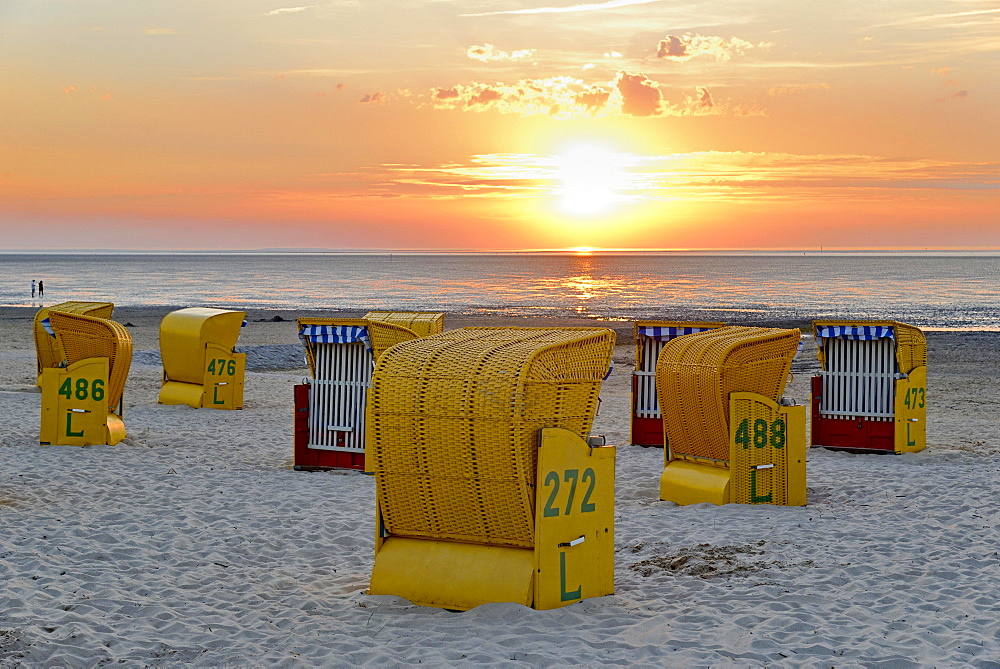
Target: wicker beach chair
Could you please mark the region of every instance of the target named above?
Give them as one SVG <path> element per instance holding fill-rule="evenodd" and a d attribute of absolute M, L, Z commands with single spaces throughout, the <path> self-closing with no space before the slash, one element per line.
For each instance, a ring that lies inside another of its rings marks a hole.
<path fill-rule="evenodd" d="M 674 339 L 663 347 L 657 365 L 657 387 L 665 432 L 670 446 L 661 480 L 661 498 L 683 504 L 701 502 L 724 504 L 729 502 L 791 504 L 805 504 L 805 407 L 779 405 L 792 361 L 798 350 L 799 330 L 739 327 L 725 327 Z M 759 494 L 766 486 L 773 494 Z"/>
<path fill-rule="evenodd" d="M 514 601 L 537 608 L 551 608 L 613 591 L 613 448 L 590 448 L 587 440 L 597 406 L 601 381 L 608 371 L 615 338 L 613 331 L 594 328 L 465 328 L 401 343 L 385 352 L 376 366 L 369 397 L 367 453 L 369 470 L 375 475 L 379 534 L 370 592 L 374 594 L 396 594 L 425 605 L 465 610 L 489 601 Z"/>
<path fill-rule="evenodd" d="M 356 318 L 298 318 L 297 322 L 299 335 L 311 373 L 311 383 L 295 386 L 294 468 L 298 470 L 343 469 L 365 469 L 365 415 L 369 385 L 374 364 L 372 344 L 368 320 Z"/>
<path fill-rule="evenodd" d="M 108 409 L 120 413 L 123 394 L 132 359 L 133 348 L 131 336 L 127 328 L 119 323 L 103 318 L 55 311 L 49 314 L 51 326 L 56 333 L 56 337 L 65 354 L 65 360 L 69 365 L 89 358 L 107 358 L 109 362 L 109 376 L 106 394 Z"/>
<path fill-rule="evenodd" d="M 370 311 L 364 317 L 367 321 L 393 324 L 404 327 L 414 332 L 416 336 L 426 336 L 443 333 L 444 325 L 444 314 L 440 312 L 396 311 Z"/>
<path fill-rule="evenodd" d="M 830 448 L 885 453 L 920 452 L 926 445 L 926 377 L 927 351 L 925 337 L 919 328 L 895 321 L 875 321 L 817 320 L 812 323 L 822 372 L 812 379 L 812 445 Z"/>
<path fill-rule="evenodd" d="M 115 444 L 126 436 L 121 418 L 123 407 L 123 393 L 131 362 L 133 346 L 130 334 L 124 326 L 112 320 L 52 310 L 49 315 L 50 325 L 65 356 L 65 367 L 43 369 L 42 374 L 42 425 L 40 441 L 45 444 L 87 445 L 98 444 Z"/>
<path fill-rule="evenodd" d="M 40 375 L 43 369 L 58 367 L 65 359 L 65 354 L 59 346 L 58 340 L 47 328 L 49 324 L 48 316 L 51 311 L 80 314 L 101 318 L 111 319 L 114 308 L 114 303 L 104 302 L 69 301 L 42 308 L 35 313 L 33 333 L 36 347 L 37 369 L 39 376 L 38 382 L 40 386 Z"/>
<path fill-rule="evenodd" d="M 372 346 L 372 354 L 376 362 L 387 349 L 400 342 L 418 338 L 419 334 L 404 326 L 392 323 L 368 320 L 367 325 L 368 331 Z"/>
<path fill-rule="evenodd" d="M 372 369 L 382 353 L 397 343 L 442 332 L 444 314 L 432 312 L 405 312 L 371 311 L 363 318 L 299 318 L 298 322 L 300 339 L 303 343 L 312 376 L 312 383 L 295 386 L 296 419 L 294 468 L 300 470 L 333 469 L 365 469 L 365 414 Z"/>
<path fill-rule="evenodd" d="M 633 338 L 635 345 L 635 368 L 632 381 L 632 399 L 631 444 L 643 446 L 664 446 L 663 420 L 656 388 L 656 366 L 660 351 L 667 342 L 681 336 L 723 327 L 725 323 L 719 322 L 644 320 L 635 322 L 633 326 Z"/>
<path fill-rule="evenodd" d="M 242 408 L 245 376 L 246 354 L 235 352 L 234 348 L 245 321 L 246 312 L 198 307 L 182 309 L 169 313 L 161 320 L 159 332 L 160 353 L 163 364 L 163 382 L 158 399 L 160 404 L 235 410 Z"/>
<path fill-rule="evenodd" d="M 364 318 L 368 321 L 374 357 L 376 361 L 386 349 L 397 343 L 418 337 L 423 337 L 443 332 L 444 322 L 444 314 L 439 312 L 397 311 L 369 311 Z"/>

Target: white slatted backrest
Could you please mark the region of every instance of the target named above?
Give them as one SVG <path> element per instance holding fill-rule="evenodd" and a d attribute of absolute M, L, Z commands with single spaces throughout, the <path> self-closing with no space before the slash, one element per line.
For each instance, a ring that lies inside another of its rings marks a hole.
<path fill-rule="evenodd" d="M 314 343 L 315 373 L 310 394 L 309 435 L 309 447 L 324 450 L 364 451 L 365 424 L 364 420 L 368 389 L 371 382 L 373 363 L 371 354 L 362 342 L 346 343 Z M 343 447 L 338 447 L 337 443 L 339 434 L 343 434 Z"/>
<path fill-rule="evenodd" d="M 666 342 L 643 336 L 641 340 L 642 352 L 642 358 L 639 368 L 635 371 L 636 381 L 634 412 L 636 416 L 643 418 L 661 418 L 656 387 L 656 364 L 660 353 Z"/>
<path fill-rule="evenodd" d="M 821 372 L 823 388 L 819 412 L 825 416 L 855 419 L 868 418 L 883 421 L 894 419 L 894 383 L 896 371 L 894 339 L 883 337 L 875 340 L 857 340 L 833 338 L 824 338 L 824 347 L 826 355 L 826 369 Z"/>

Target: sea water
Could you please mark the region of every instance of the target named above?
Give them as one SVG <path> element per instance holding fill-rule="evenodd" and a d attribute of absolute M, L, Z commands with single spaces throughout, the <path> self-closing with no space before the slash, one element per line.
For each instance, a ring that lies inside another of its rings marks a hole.
<path fill-rule="evenodd" d="M 532 253 L 427 254 L 273 253 L 125 254 L 0 254 L 0 306 L 31 306 L 73 300 L 109 301 L 121 306 L 213 306 L 222 308 L 296 310 L 430 310 L 467 314 L 569 316 L 631 320 L 646 318 L 723 320 L 732 323 L 762 324 L 838 317 L 900 320 L 929 329 L 1000 330 L 1000 253 L 805 253 L 763 253 L 544 254 Z M 31 300 L 30 280 L 44 280 L 45 298 Z"/>

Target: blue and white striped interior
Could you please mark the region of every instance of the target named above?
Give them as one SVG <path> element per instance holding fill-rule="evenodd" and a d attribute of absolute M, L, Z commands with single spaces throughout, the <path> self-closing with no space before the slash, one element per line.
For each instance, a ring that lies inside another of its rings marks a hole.
<path fill-rule="evenodd" d="M 363 326 L 346 325 L 342 326 L 334 325 L 306 325 L 301 328 L 299 335 L 301 340 L 316 343 L 337 343 L 344 344 L 360 342 L 364 343 L 365 347 L 370 350 L 372 347 L 367 328 Z"/>
<path fill-rule="evenodd" d="M 817 334 L 819 338 L 831 338 L 862 341 L 871 341 L 884 338 L 894 339 L 894 329 L 892 326 L 873 325 L 869 326 L 819 326 L 817 329 Z"/>
<path fill-rule="evenodd" d="M 639 326 L 637 329 L 638 335 L 659 341 L 669 341 L 677 337 L 684 335 L 708 331 L 715 328 L 699 327 L 684 327 L 662 326 Z"/>

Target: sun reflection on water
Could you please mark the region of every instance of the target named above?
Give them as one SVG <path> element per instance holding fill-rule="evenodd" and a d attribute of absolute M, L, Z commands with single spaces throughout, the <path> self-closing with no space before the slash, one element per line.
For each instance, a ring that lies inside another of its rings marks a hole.
<path fill-rule="evenodd" d="M 375 309 L 442 311 L 458 313 L 616 318 L 703 317 L 757 321 L 822 317 L 893 318 L 929 329 L 1000 329 L 1000 294 L 995 289 L 1000 257 L 923 257 L 865 256 L 817 257 L 717 255 L 610 256 L 599 251 L 593 254 L 399 255 L 153 255 L 5 256 L 0 264 L 0 304 L 22 305 L 27 302 L 15 288 L 19 276 L 33 276 L 41 263 L 45 268 L 45 284 L 59 300 L 112 301 L 121 306 L 168 305 L 282 309 L 294 313 L 305 308 L 363 312 Z"/>

